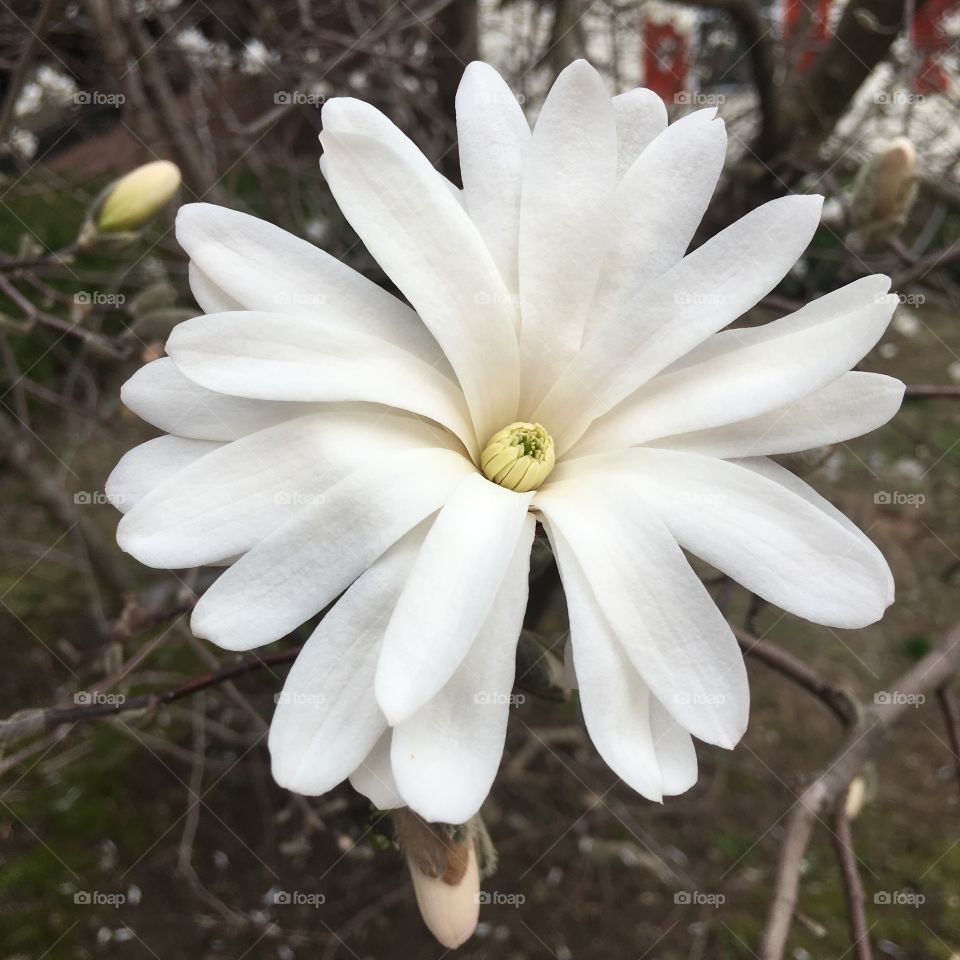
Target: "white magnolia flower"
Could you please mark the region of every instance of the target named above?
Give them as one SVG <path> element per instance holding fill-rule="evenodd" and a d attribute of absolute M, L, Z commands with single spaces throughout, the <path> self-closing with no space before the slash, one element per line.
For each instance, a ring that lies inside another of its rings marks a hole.
<path fill-rule="evenodd" d="M 484 801 L 501 758 L 536 521 L 543 524 L 559 564 L 571 620 L 572 654 L 586 726 L 599 752 L 618 775 L 651 800 L 687 790 L 698 775 L 692 737 L 731 748 L 747 725 L 749 687 L 733 634 L 683 554 L 686 549 L 785 610 L 815 622 L 851 629 L 875 622 L 893 598 L 893 578 L 875 545 L 809 486 L 766 457 L 845 440 L 880 426 L 898 410 L 904 386 L 889 377 L 849 371 L 878 340 L 896 306 L 885 277 L 867 276 L 763 327 L 720 332 L 774 288 L 805 249 L 819 223 L 820 197 L 792 196 L 769 202 L 686 255 L 724 164 L 725 131 L 710 109 L 668 125 L 663 103 L 643 89 L 610 99 L 597 72 L 578 61 L 557 78 L 532 133 L 513 95 L 490 66 L 470 65 L 456 99 L 463 191 L 453 188 L 407 138 L 375 108 L 351 98 L 333 99 L 323 107 L 323 168 L 336 202 L 410 306 L 319 250 L 257 219 L 203 203 L 182 208 L 177 224 L 196 298 L 206 313 L 175 328 L 164 358 L 145 366 L 125 386 L 122 399 L 140 416 L 168 433 L 127 453 L 110 478 L 109 493 L 128 510 L 117 531 L 121 546 L 148 566 L 178 568 L 217 563 L 228 567 L 195 607 L 192 630 L 229 650 L 246 651 L 277 640 L 333 603 L 289 673 L 268 740 L 277 781 L 303 794 L 321 794 L 347 777 L 381 808 L 406 804 L 430 820 L 463 823 Z"/>

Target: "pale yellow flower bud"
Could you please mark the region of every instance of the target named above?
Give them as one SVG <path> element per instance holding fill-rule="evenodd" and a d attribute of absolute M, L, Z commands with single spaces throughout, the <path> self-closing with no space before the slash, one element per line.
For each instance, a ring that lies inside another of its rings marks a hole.
<path fill-rule="evenodd" d="M 177 191 L 181 182 L 181 175 L 178 166 L 170 161 L 162 160 L 142 165 L 119 179 L 109 190 L 96 215 L 96 228 L 102 232 L 123 232 L 137 230 L 158 213 Z"/>
<path fill-rule="evenodd" d="M 470 842 L 461 848 L 467 860 L 461 866 L 464 872 L 455 883 L 450 883 L 448 875 L 432 877 L 422 873 L 411 861 L 411 874 L 418 906 L 426 925 L 437 940 L 447 949 L 455 949 L 463 944 L 473 933 L 479 920 L 480 890 L 479 868 L 474 844 Z"/>
<path fill-rule="evenodd" d="M 866 162 L 857 176 L 850 205 L 852 223 L 855 229 L 855 245 L 861 247 L 876 243 L 894 235 L 907 218 L 916 195 L 916 152 L 910 140 L 904 137 L 898 137 L 888 143 L 885 147 Z"/>
<path fill-rule="evenodd" d="M 490 438 L 481 455 L 480 466 L 486 478 L 506 488 L 520 492 L 527 492 L 540 486 L 551 472 L 556 462 L 554 442 L 551 436 L 539 423 L 515 422 L 502 429 Z"/>

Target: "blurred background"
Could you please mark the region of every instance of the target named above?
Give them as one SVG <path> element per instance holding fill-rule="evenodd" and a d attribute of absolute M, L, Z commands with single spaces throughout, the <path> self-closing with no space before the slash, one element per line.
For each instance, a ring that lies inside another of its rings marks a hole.
<path fill-rule="evenodd" d="M 901 414 L 875 435 L 784 460 L 865 529 L 892 562 L 899 598 L 879 626 L 838 632 L 787 617 L 705 567 L 698 567 L 751 653 L 752 719 L 745 741 L 731 754 L 700 745 L 701 781 L 687 794 L 655 806 L 623 787 L 594 753 L 559 668 L 567 623 L 549 557 L 540 558 L 503 766 L 483 815 L 500 860 L 476 936 L 459 952 L 463 957 L 810 958 L 954 958 L 960 956 L 959 714 L 949 687 L 906 694 L 897 679 L 938 645 L 960 613 L 960 5 L 942 0 L 708 0 L 696 3 L 505 0 L 278 0 L 270 4 L 221 0 L 17 0 L 0 7 L 0 618 L 7 667 L 0 671 L 0 724 L 0 958 L 248 958 L 444 956 L 419 919 L 403 855 L 391 843 L 391 825 L 346 785 L 319 799 L 294 797 L 272 783 L 264 734 L 289 661 L 309 626 L 250 662 L 190 637 L 188 611 L 215 571 L 150 571 L 120 553 L 113 540 L 118 515 L 103 492 L 106 477 L 124 451 L 156 434 L 121 406 L 118 387 L 141 364 L 160 355 L 170 329 L 196 313 L 172 227 L 177 204 L 201 199 L 253 213 L 320 245 L 381 282 L 386 282 L 336 209 L 317 167 L 322 103 L 331 96 L 359 96 L 385 111 L 453 181 L 459 182 L 453 102 L 465 63 L 483 57 L 504 74 L 532 121 L 558 69 L 584 55 L 604 73 L 614 94 L 644 84 L 663 97 L 672 118 L 716 106 L 730 130 L 729 160 L 697 244 L 759 203 L 794 191 L 826 194 L 823 228 L 781 287 L 740 323 L 762 323 L 861 275 L 887 272 L 902 300 L 890 329 L 862 368 L 897 376 L 911 387 Z M 178 195 L 144 227 L 90 235 L 99 200 L 117 178 L 157 158 L 175 161 L 184 179 Z M 788 841 L 802 792 L 840 761 L 871 709 L 902 706 L 884 739 L 856 764 L 798 852 Z M 797 879 L 792 922 L 778 944 L 770 936 L 785 873 Z"/>

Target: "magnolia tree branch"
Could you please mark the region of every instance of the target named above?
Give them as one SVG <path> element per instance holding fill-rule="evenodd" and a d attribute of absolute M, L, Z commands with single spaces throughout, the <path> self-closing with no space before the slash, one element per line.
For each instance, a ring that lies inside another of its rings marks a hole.
<path fill-rule="evenodd" d="M 802 862 L 820 817 L 844 799 L 851 781 L 883 743 L 889 729 L 897 723 L 915 701 L 916 696 L 945 688 L 960 670 L 960 622 L 946 634 L 940 646 L 928 654 L 890 686 L 899 696 L 865 707 L 858 722 L 852 726 L 846 739 L 830 761 L 804 790 L 788 817 L 774 888 L 760 950 L 760 960 L 782 960 L 798 898 Z M 851 880 L 847 875 L 848 898 Z M 861 950 L 857 957 L 870 956 Z"/>

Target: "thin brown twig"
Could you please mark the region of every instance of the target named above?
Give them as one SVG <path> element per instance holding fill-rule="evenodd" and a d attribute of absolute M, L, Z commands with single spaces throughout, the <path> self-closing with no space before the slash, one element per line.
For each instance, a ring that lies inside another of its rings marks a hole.
<path fill-rule="evenodd" d="M 833 823 L 833 843 L 841 870 L 847 905 L 852 939 L 851 956 L 858 960 L 872 960 L 872 952 L 864 905 L 864 890 L 858 867 L 852 833 L 851 822 L 846 810 L 845 794 L 837 800 Z"/>

